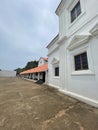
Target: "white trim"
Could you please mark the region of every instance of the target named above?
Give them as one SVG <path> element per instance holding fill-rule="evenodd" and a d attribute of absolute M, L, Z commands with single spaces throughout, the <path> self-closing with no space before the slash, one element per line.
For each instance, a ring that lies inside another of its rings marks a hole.
<path fill-rule="evenodd" d="M 68 27 L 69 30 L 79 19 L 85 15 L 85 12 L 83 12 L 71 23 L 69 20 L 70 24 Z M 71 17 L 71 16 L 70 15 L 70 17 Z"/>
<path fill-rule="evenodd" d="M 51 46 L 54 44 L 58 44 L 57 45 L 52 51 L 48 53 L 48 57 L 50 55 L 58 49 L 59 49 L 59 47 L 66 39 L 67 41 L 67 36 L 62 37 L 64 38 L 58 39 L 58 41 L 54 42 Z"/>
<path fill-rule="evenodd" d="M 98 23 L 96 23 L 94 27 L 90 30 L 90 32 L 93 36 L 97 36 L 98 38 Z"/>
<path fill-rule="evenodd" d="M 60 13 L 64 8 L 64 7 L 66 0 L 61 0 L 61 1 L 57 8 L 55 12 L 57 16 L 58 15 L 60 14 Z"/>
<path fill-rule="evenodd" d="M 71 71 L 71 75 L 75 76 L 76 75 L 95 75 L 95 72 L 93 66 L 93 61 L 91 57 L 92 57 L 91 54 L 91 49 L 89 44 L 87 44 L 89 43 L 85 44 L 71 51 L 69 51 L 70 59 L 71 69 L 70 67 Z M 85 70 L 75 71 L 75 69 L 74 56 L 85 52 L 87 52 L 88 66 L 89 69 L 87 70 Z"/>
<path fill-rule="evenodd" d="M 49 83 L 46 84 L 50 86 L 51 87 L 55 87 L 53 88 L 59 89 L 59 86 L 54 85 Z"/>
<path fill-rule="evenodd" d="M 57 64 L 58 66 L 59 62 L 59 59 L 55 58 L 53 58 L 52 63 L 51 61 L 52 65 Z"/>
<path fill-rule="evenodd" d="M 67 8 L 70 12 L 75 6 L 78 2 L 80 0 L 74 0 L 70 2 Z"/>
<path fill-rule="evenodd" d="M 90 34 L 88 35 L 89 34 L 85 35 L 75 35 L 72 39 L 68 47 L 66 47 L 70 50 L 72 50 L 80 46 L 85 43 L 86 43 L 90 40 L 91 36 Z"/>
<path fill-rule="evenodd" d="M 56 79 L 60 79 L 60 76 L 55 76 L 52 78 Z"/>
<path fill-rule="evenodd" d="M 64 36 L 64 37 L 58 40 L 57 43 L 57 44 L 61 44 L 62 43 L 66 40 L 67 40 L 67 36 Z"/>
<path fill-rule="evenodd" d="M 83 70 L 79 71 L 74 71 L 70 74 L 74 76 L 77 75 L 75 76 L 84 75 L 95 75 L 95 73 L 90 70 Z"/>
<path fill-rule="evenodd" d="M 47 56 L 51 55 L 53 53 L 60 48 L 58 47 L 60 46 L 56 46 L 51 52 L 49 52 Z"/>
<path fill-rule="evenodd" d="M 68 24 L 69 22 L 68 28 L 69 28 L 75 24 L 85 13 L 85 0 L 82 1 L 82 0 L 75 0 L 71 2 L 67 9 L 68 9 Z M 74 7 L 74 6 L 80 1 L 81 10 L 81 14 L 72 22 L 71 21 L 71 11 Z"/>
<path fill-rule="evenodd" d="M 49 87 L 53 87 L 57 89 L 58 89 L 58 91 L 64 94 L 76 99 L 85 103 L 87 103 L 87 104 L 95 107 L 98 108 L 98 101 L 97 101 L 93 99 L 88 98 L 75 93 L 61 89 L 61 88 L 58 87 L 60 86 L 56 86 L 52 84 L 48 83 L 47 85 L 51 86 Z"/>
<path fill-rule="evenodd" d="M 59 38 L 59 33 L 58 36 L 57 34 L 55 38 L 54 36 L 54 39 L 48 44 L 46 48 L 48 48 L 49 49 L 53 44 L 57 42 Z"/>
<path fill-rule="evenodd" d="M 53 78 L 58 79 L 60 75 L 60 69 L 59 72 L 59 76 L 55 76 L 55 68 L 57 68 L 58 67 L 59 69 L 59 63 L 60 62 L 53 64 Z"/>
<path fill-rule="evenodd" d="M 67 95 L 77 99 L 78 100 L 79 100 L 93 106 L 98 108 L 98 101 L 85 97 L 75 93 L 68 91 L 64 91 L 66 90 L 59 89 L 59 91 Z"/>
<path fill-rule="evenodd" d="M 76 30 L 68 35 L 68 39 L 69 38 L 75 34 L 80 30 L 85 27 L 87 26 L 85 25 L 89 25 L 91 21 L 92 22 L 95 23 L 93 22 L 97 19 L 98 15 L 97 13 L 96 15 L 89 19 L 88 20 L 86 23 L 85 20 L 83 25 L 82 23 L 79 27 L 78 26 Z"/>

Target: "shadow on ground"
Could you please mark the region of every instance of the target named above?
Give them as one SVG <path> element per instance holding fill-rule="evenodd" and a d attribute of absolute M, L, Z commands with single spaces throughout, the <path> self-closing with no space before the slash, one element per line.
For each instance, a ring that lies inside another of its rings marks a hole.
<path fill-rule="evenodd" d="M 42 85 L 44 82 L 41 80 L 37 80 L 39 81 L 34 82 L 40 85 Z"/>

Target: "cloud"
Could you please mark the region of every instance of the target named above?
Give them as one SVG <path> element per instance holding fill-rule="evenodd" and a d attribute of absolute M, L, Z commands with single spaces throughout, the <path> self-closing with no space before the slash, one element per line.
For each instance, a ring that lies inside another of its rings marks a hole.
<path fill-rule="evenodd" d="M 37 0 L 2 0 L 4 1 L 0 1 L 0 46 L 1 44 L 0 53 L 0 68 L 7 69 L 13 69 L 19 65 L 19 66 L 22 65 L 29 60 L 37 59 L 41 56 L 46 56 L 47 54 L 46 46 L 58 32 L 58 21 L 57 17 L 54 12 L 60 0 L 41 0 L 43 1 Z M 10 63 L 12 59 L 14 62 L 14 64 Z M 14 60 L 14 59 L 17 59 L 16 63 Z M 6 64 L 5 66 L 3 65 Z M 20 59 L 19 57 L 20 55 Z"/>

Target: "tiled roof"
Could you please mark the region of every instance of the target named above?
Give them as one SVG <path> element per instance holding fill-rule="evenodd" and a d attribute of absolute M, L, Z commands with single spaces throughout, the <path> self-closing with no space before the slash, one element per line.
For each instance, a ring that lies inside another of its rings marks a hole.
<path fill-rule="evenodd" d="M 46 65 L 42 65 L 35 68 L 24 71 L 19 74 L 27 74 L 39 72 L 43 72 L 48 70 L 48 64 L 44 64 Z"/>
<path fill-rule="evenodd" d="M 48 58 L 43 58 L 43 60 L 48 61 Z"/>

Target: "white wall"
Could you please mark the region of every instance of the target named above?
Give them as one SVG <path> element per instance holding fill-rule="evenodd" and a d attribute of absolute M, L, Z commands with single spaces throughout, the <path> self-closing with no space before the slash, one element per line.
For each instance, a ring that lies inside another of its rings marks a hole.
<path fill-rule="evenodd" d="M 0 71 L 0 77 L 15 77 L 16 75 L 16 71 Z"/>
<path fill-rule="evenodd" d="M 48 63 L 49 62 L 43 59 L 45 58 L 40 58 L 39 63 L 38 61 L 38 66 L 40 66 Z"/>
<path fill-rule="evenodd" d="M 72 66 L 71 62 L 72 62 L 70 58 L 70 55 L 67 56 L 67 62 L 68 60 L 67 69 L 68 76 L 64 78 L 67 78 L 67 85 L 66 83 L 65 87 L 71 96 L 73 96 L 85 102 L 98 107 L 98 57 L 97 59 L 98 51 L 98 40 L 97 38 L 93 38 L 89 41 L 90 51 L 90 56 L 91 54 L 90 58 L 88 54 L 88 59 L 89 57 L 91 62 L 92 61 L 93 70 L 91 74 L 90 73 L 88 74 L 79 74 L 73 75 L 72 72 Z M 89 65 L 91 65 L 90 63 Z"/>
<path fill-rule="evenodd" d="M 72 51 L 69 51 L 68 46 L 70 46 L 72 40 L 74 36 L 78 35 L 83 36 L 81 35 L 86 35 L 90 34 L 90 31 L 95 25 L 98 21 L 98 1 L 96 0 L 80 0 L 82 7 L 82 13 L 71 25 L 70 20 L 70 16 L 69 11 L 74 4 L 77 0 L 66 0 L 64 8 L 60 13 L 59 16 L 59 38 L 58 42 L 56 41 L 53 45 L 48 48 L 49 54 L 49 59 L 48 57 L 49 63 L 49 84 L 60 89 L 61 91 L 65 92 L 65 93 L 83 101 L 98 107 L 98 57 L 97 59 L 98 51 L 98 37 L 91 36 L 87 42 L 88 43 L 84 43 L 81 45 L 80 46 L 80 50 L 86 46 L 87 44 L 87 50 L 90 70 L 90 73 L 86 74 L 82 72 L 82 74 L 73 74 L 73 68 L 72 70 L 74 60 L 71 57 L 71 55 Z M 60 71 L 60 75 L 59 80 L 57 77 L 57 79 L 53 77 L 53 68 L 51 62 L 54 57 L 56 57 L 59 59 Z M 59 40 L 63 39 L 63 38 L 66 34 L 67 38 L 67 39 L 62 42 L 59 43 Z M 76 49 L 73 49 L 74 52 L 78 50 L 79 48 L 78 46 Z M 91 8 L 94 7 L 93 9 Z"/>
<path fill-rule="evenodd" d="M 39 63 L 38 61 L 38 66 L 44 65 L 44 61 L 43 58 L 40 58 Z"/>
<path fill-rule="evenodd" d="M 92 21 L 90 20 L 95 20 L 93 21 L 93 25 L 96 18 L 96 16 L 98 21 L 98 1 L 96 0 L 80 0 L 81 3 L 82 13 L 72 24 L 70 21 L 70 11 L 72 7 L 73 5 L 74 7 L 74 3 L 75 3 L 79 0 L 66 0 L 64 9 L 61 12 L 59 16 L 59 30 L 60 38 L 61 38 L 65 35 L 69 37 L 70 36 L 74 34 L 74 33 L 78 31 L 82 28 L 83 28 L 83 26 L 87 26 L 86 27 L 88 26 L 85 24 L 90 24 L 88 23 Z M 87 32 L 89 28 L 87 29 L 84 27 L 83 32 L 84 32 L 84 30 L 85 28 L 85 32 L 86 30 Z M 90 25 L 91 27 L 91 24 Z M 82 34 L 82 31 L 81 32 Z"/>
<path fill-rule="evenodd" d="M 49 66 L 48 73 L 48 84 L 50 85 L 58 88 L 60 85 L 60 77 L 55 77 L 54 74 L 54 65 L 52 63 L 54 58 L 58 59 L 59 61 L 59 56 L 58 49 L 56 50 L 50 55 L 49 54 L 48 65 Z"/>

